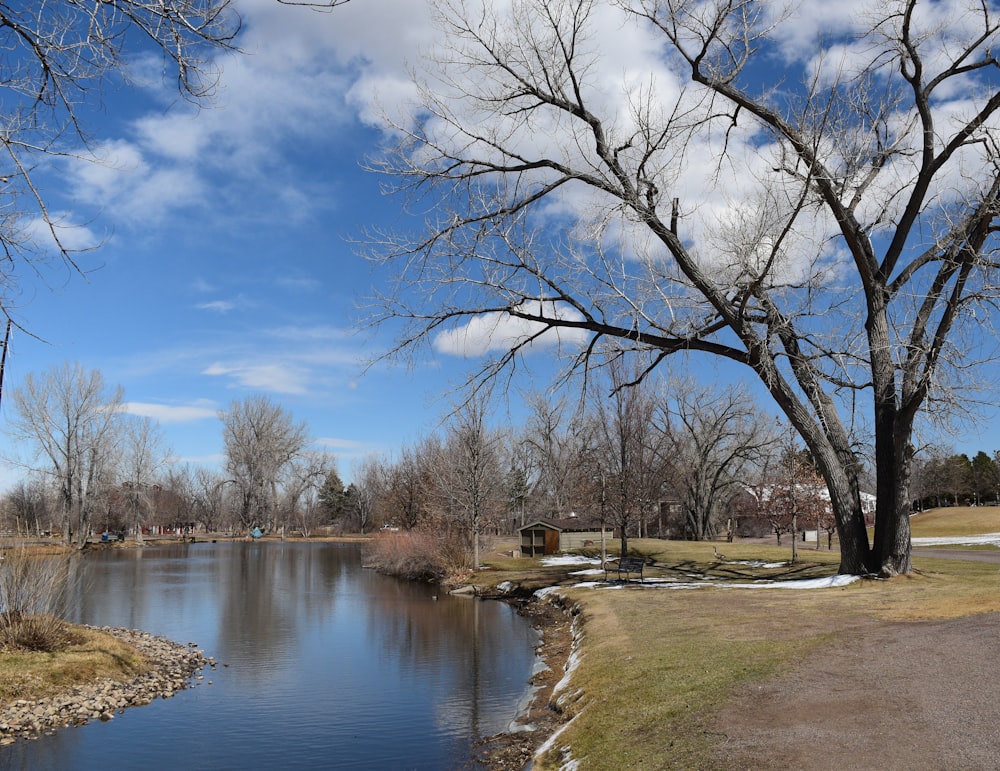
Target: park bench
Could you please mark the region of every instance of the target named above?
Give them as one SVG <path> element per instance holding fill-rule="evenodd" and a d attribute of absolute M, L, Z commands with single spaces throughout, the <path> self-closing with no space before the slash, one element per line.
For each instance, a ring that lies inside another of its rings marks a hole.
<path fill-rule="evenodd" d="M 622 557 L 616 563 L 606 562 L 604 566 L 605 570 L 606 580 L 611 572 L 615 572 L 620 581 L 623 575 L 627 581 L 629 574 L 633 574 L 637 573 L 641 581 L 645 559 L 641 557 Z"/>

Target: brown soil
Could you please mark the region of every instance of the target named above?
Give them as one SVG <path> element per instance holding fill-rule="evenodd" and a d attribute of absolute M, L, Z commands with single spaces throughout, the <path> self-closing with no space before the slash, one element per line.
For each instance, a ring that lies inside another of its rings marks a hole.
<path fill-rule="evenodd" d="M 1000 695 L 995 687 L 1000 680 L 1000 613 L 944 621 L 905 623 L 866 622 L 840 637 L 820 656 L 811 657 L 767 683 L 750 685 L 741 690 L 707 729 L 716 737 L 717 754 L 702 766 L 715 769 L 878 769 L 882 771 L 925 769 L 983 769 L 1000 767 Z"/>

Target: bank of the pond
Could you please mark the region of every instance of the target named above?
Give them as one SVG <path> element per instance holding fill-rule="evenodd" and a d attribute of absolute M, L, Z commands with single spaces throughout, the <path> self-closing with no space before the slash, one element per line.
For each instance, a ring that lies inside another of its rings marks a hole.
<path fill-rule="evenodd" d="M 108 721 L 128 707 L 145 705 L 157 698 L 167 698 L 189 687 L 206 667 L 214 669 L 217 664 L 193 643 L 183 644 L 136 630 L 106 627 L 90 627 L 119 639 L 136 649 L 149 663 L 147 671 L 125 680 L 107 679 L 68 687 L 51 696 L 35 700 L 18 699 L 0 706 L 0 745 L 8 745 L 20 739 L 31 739 L 60 728 L 87 723 L 94 720 Z"/>
<path fill-rule="evenodd" d="M 500 771 L 520 770 L 529 767 L 538 750 L 564 724 L 565 718 L 555 693 L 557 687 L 564 677 L 574 644 L 573 626 L 574 610 L 563 605 L 557 597 L 549 599 L 506 600 L 518 608 L 519 613 L 529 618 L 541 635 L 537 650 L 538 664 L 529 682 L 530 694 L 522 710 L 505 732 L 484 738 L 475 744 L 472 764 L 476 767 Z"/>

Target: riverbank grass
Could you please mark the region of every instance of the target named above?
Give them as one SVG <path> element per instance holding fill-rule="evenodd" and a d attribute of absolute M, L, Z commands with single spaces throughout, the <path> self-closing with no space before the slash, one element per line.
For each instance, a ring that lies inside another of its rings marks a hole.
<path fill-rule="evenodd" d="M 147 671 L 148 665 L 144 656 L 133 646 L 111 635 L 87 627 L 68 626 L 68 645 L 55 652 L 0 650 L 0 706 L 19 700 L 33 701 L 54 695 L 68 688 L 107 679 L 119 681 L 131 679 Z"/>
<path fill-rule="evenodd" d="M 682 578 L 707 585 L 696 590 L 632 585 L 597 589 L 577 584 L 603 576 L 572 576 L 573 566 L 543 566 L 540 561 L 500 557 L 490 560 L 488 569 L 473 579 L 486 585 L 507 581 L 525 591 L 552 585 L 579 612 L 580 658 L 560 703 L 568 718 L 575 718 L 534 766 L 537 771 L 559 768 L 572 758 L 582 768 L 608 768 L 627 764 L 655 768 L 716 768 L 720 761 L 713 719 L 741 686 L 765 681 L 780 671 L 816 657 L 835 655 L 838 647 L 874 624 L 931 620 L 1000 611 L 1000 572 L 995 564 L 914 557 L 915 574 L 886 581 L 865 579 L 843 587 L 814 590 L 736 588 L 763 577 L 778 581 L 835 575 L 840 554 L 799 544 L 797 564 L 788 564 L 790 546 L 785 538 L 781 546 L 748 542 L 730 544 L 633 540 L 629 552 L 647 557 L 647 576 Z M 928 521 L 942 535 L 1000 531 L 1000 510 L 943 513 L 948 527 Z M 914 521 L 915 532 L 925 526 Z"/>

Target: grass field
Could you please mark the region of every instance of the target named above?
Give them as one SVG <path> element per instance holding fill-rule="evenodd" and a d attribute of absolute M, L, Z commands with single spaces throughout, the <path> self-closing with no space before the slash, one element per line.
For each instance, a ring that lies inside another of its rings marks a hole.
<path fill-rule="evenodd" d="M 942 537 L 975 535 L 991 533 L 1000 533 L 1000 507 L 990 506 L 981 507 L 950 507 L 934 509 L 915 515 L 911 519 L 911 533 L 913 537 Z"/>
<path fill-rule="evenodd" d="M 582 655 L 569 685 L 575 697 L 565 709 L 576 718 L 557 739 L 552 750 L 535 764 L 536 770 L 558 768 L 571 755 L 583 770 L 635 765 L 646 768 L 712 768 L 712 737 L 707 728 L 711 719 L 739 685 L 760 680 L 808 656 L 824 656 L 856 631 L 884 621 L 918 621 L 1000 611 L 1000 565 L 914 558 L 915 574 L 886 581 L 861 580 L 844 587 L 816 590 L 732 588 L 732 584 L 759 578 L 782 580 L 835 575 L 839 559 L 837 552 L 799 548 L 799 563 L 793 566 L 765 567 L 733 563 L 738 561 L 771 564 L 789 559 L 791 547 L 752 543 L 719 544 L 633 540 L 631 547 L 653 561 L 649 576 L 678 576 L 712 585 L 695 590 L 629 586 L 617 591 L 567 587 L 562 592 L 578 605 Z M 1000 532 L 1000 508 L 943 509 L 913 519 L 914 534 L 939 536 Z M 547 570 L 531 560 L 511 560 L 497 565 L 525 587 L 546 585 L 561 577 L 559 571 Z M 716 558 L 713 547 L 725 552 L 725 563 Z"/>

